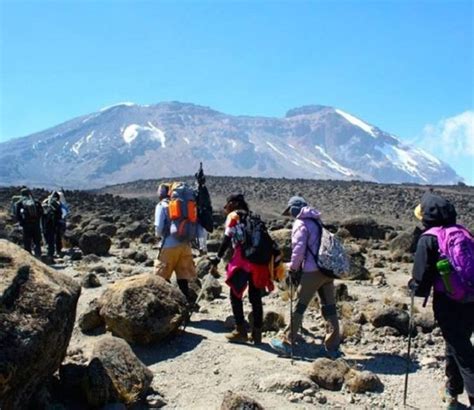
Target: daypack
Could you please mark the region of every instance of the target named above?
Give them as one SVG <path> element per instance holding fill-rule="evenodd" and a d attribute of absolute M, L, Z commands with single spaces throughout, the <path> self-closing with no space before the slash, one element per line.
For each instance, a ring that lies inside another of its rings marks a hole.
<path fill-rule="evenodd" d="M 342 243 L 337 237 L 328 230 L 322 226 L 320 222 L 313 220 L 320 227 L 320 242 L 318 245 L 318 252 L 317 257 L 308 246 L 308 250 L 315 260 L 321 271 L 328 276 L 339 279 L 345 276 L 350 271 L 350 262 L 346 252 Z"/>
<path fill-rule="evenodd" d="M 197 235 L 197 222 L 198 218 L 197 213 L 197 208 L 194 190 L 185 183 L 178 182 L 171 185 L 170 190 L 170 196 L 168 209 L 170 222 L 170 235 L 181 241 L 192 241 L 196 239 Z"/>
<path fill-rule="evenodd" d="M 28 197 L 26 198 L 22 198 L 20 202 L 21 202 L 22 207 L 21 211 L 23 215 L 23 221 L 28 222 L 32 222 L 37 221 L 40 217 L 37 206 L 36 202 L 32 197 Z M 20 204 L 16 205 L 19 206 Z"/>
<path fill-rule="evenodd" d="M 11 216 L 16 218 L 17 214 L 17 210 L 18 206 L 21 201 L 23 197 L 20 195 L 16 195 L 11 198 L 10 212 Z"/>
<path fill-rule="evenodd" d="M 437 238 L 439 249 L 440 259 L 447 258 L 452 268 L 449 278 L 452 292 L 448 292 L 442 280 L 440 275 L 437 276 L 434 283 L 435 290 L 442 292 L 454 300 L 460 301 L 469 295 L 474 295 L 474 239 L 471 233 L 467 229 L 460 225 L 454 225 L 447 227 L 437 227 L 431 228 L 424 232 L 423 235 L 433 235 Z"/>
<path fill-rule="evenodd" d="M 51 223 L 55 223 L 58 222 L 58 211 L 61 207 L 61 203 L 57 201 L 50 198 L 48 198 L 43 201 L 42 205 L 43 211 L 43 216 L 44 220 Z M 62 216 L 62 212 L 61 210 L 61 214 Z"/>
<path fill-rule="evenodd" d="M 254 264 L 261 265 L 265 265 L 269 264 L 275 252 L 276 244 L 270 236 L 265 224 L 259 215 L 242 211 L 236 211 L 240 219 L 239 223 L 242 224 L 243 230 L 243 237 L 241 241 L 242 253 L 243 257 Z"/>

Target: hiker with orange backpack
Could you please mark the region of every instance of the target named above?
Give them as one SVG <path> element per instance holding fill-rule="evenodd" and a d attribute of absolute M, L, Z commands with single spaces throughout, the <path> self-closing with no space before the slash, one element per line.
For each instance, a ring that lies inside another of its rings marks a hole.
<path fill-rule="evenodd" d="M 456 224 L 457 215 L 455 208 L 448 200 L 432 193 L 425 193 L 415 211 L 415 216 L 422 221 L 425 229 L 418 240 L 416 250 L 412 276 L 408 286 L 416 296 L 425 298 L 425 304 L 433 287 L 433 310 L 446 344 L 446 366 L 445 371 L 447 378 L 445 389 L 442 393 L 443 399 L 451 409 L 458 408 L 458 396 L 465 390 L 469 398 L 471 409 L 474 409 L 474 348 L 471 342 L 471 338 L 474 332 L 474 237 L 465 227 Z"/>
<path fill-rule="evenodd" d="M 226 218 L 224 235 L 216 257 L 211 258 L 211 263 L 217 266 L 229 247 L 232 246 L 233 250 L 232 256 L 226 267 L 226 283 L 230 288 L 230 295 L 231 305 L 235 321 L 235 329 L 230 333 L 226 335 L 227 341 L 235 343 L 245 343 L 249 340 L 245 320 L 243 306 L 243 296 L 247 288 L 253 314 L 253 326 L 251 330 L 251 341 L 258 346 L 262 340 L 263 313 L 262 296 L 266 290 L 271 291 L 274 287 L 271 277 L 270 266 L 274 257 L 280 254 L 270 237 L 263 222 L 258 216 L 251 213 L 243 194 L 236 193 L 229 196 L 224 207 Z"/>
<path fill-rule="evenodd" d="M 158 191 L 159 202 L 155 209 L 155 233 L 161 240 L 159 255 L 155 262 L 155 273 L 169 281 L 175 271 L 178 286 L 190 305 L 192 303 L 189 288 L 189 280 L 195 279 L 197 275 L 193 259 L 191 243 L 196 236 L 197 224 L 197 211 L 192 190 L 184 184 L 180 183 L 173 184 L 159 184 Z"/>

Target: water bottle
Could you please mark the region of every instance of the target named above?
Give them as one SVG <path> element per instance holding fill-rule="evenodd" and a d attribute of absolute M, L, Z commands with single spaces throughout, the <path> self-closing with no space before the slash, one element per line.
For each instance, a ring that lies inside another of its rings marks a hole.
<path fill-rule="evenodd" d="M 452 293 L 452 289 L 450 280 L 450 276 L 452 269 L 451 265 L 448 259 L 440 259 L 436 264 L 437 269 L 441 276 L 444 286 L 448 293 Z"/>

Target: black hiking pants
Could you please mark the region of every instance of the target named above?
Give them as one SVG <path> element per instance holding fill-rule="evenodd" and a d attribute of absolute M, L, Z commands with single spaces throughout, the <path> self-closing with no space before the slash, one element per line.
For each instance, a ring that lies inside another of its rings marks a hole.
<path fill-rule="evenodd" d="M 62 223 L 58 222 L 50 222 L 43 225 L 43 230 L 44 236 L 47 246 L 47 252 L 48 256 L 53 257 L 55 252 L 59 255 L 62 250 L 62 241 L 63 227 Z"/>
<path fill-rule="evenodd" d="M 263 315 L 262 294 L 263 294 L 261 289 L 256 288 L 252 280 L 252 276 L 244 272 L 248 278 L 248 290 L 249 300 L 252 306 L 254 328 L 261 329 L 263 325 Z M 230 297 L 233 314 L 235 319 L 236 325 L 244 325 L 245 321 L 243 306 L 243 300 L 238 298 L 231 290 L 230 293 Z"/>
<path fill-rule="evenodd" d="M 470 339 L 474 332 L 474 303 L 460 303 L 452 300 L 442 293 L 435 292 L 433 300 L 433 308 L 435 317 L 440 327 L 446 343 L 446 370 L 447 381 L 446 386 L 450 394 L 454 396 L 460 395 L 465 389 L 473 405 L 474 397 L 474 348 Z"/>
<path fill-rule="evenodd" d="M 23 239 L 24 249 L 30 253 L 32 253 L 32 248 L 34 245 L 34 255 L 37 257 L 41 257 L 42 252 L 41 249 L 41 232 L 40 223 L 38 222 L 36 223 L 26 223 L 22 226 L 23 228 Z"/>

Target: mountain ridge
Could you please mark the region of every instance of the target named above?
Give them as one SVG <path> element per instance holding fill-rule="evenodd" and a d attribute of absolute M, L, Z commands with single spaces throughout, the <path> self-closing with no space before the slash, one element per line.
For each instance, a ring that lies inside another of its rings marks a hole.
<path fill-rule="evenodd" d="M 452 184 L 462 180 L 448 165 L 420 149 L 404 143 L 396 137 L 338 108 L 320 105 L 309 105 L 290 109 L 283 118 L 255 116 L 232 116 L 201 105 L 171 101 L 148 105 L 119 103 L 89 114 L 83 115 L 36 133 L 0 144 L 0 185 L 31 183 L 44 185 L 61 183 L 66 186 L 78 188 L 92 188 L 139 179 L 170 177 L 192 174 L 199 162 L 203 161 L 212 175 L 300 178 L 311 179 L 356 179 L 386 183 L 403 183 Z"/>

